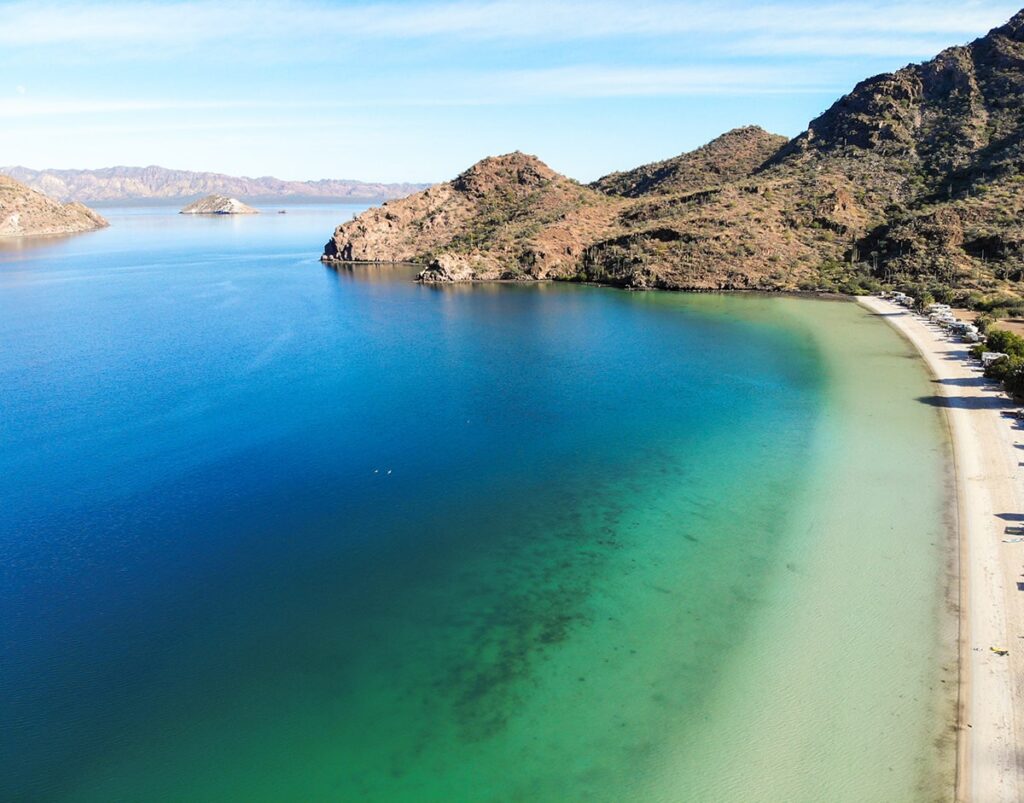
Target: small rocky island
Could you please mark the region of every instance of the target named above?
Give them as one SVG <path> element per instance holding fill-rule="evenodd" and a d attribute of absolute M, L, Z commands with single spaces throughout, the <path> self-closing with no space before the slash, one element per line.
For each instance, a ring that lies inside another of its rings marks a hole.
<path fill-rule="evenodd" d="M 78 202 L 63 204 L 6 176 L 0 175 L 0 237 L 11 237 L 70 234 L 103 228 L 109 225 L 102 216 Z"/>
<path fill-rule="evenodd" d="M 180 210 L 180 214 L 206 214 L 225 215 L 258 214 L 258 210 L 235 198 L 216 194 L 212 194 L 189 204 Z"/>

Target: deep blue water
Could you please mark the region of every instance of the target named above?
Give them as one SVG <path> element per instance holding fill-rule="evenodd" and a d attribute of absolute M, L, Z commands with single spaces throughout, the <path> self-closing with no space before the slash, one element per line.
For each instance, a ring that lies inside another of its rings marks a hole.
<path fill-rule="evenodd" d="M 545 756 L 524 747 L 515 719 L 574 650 L 602 631 L 601 594 L 621 593 L 648 612 L 663 590 L 643 571 L 665 570 L 679 578 L 684 608 L 717 589 L 757 583 L 757 562 L 770 558 L 820 400 L 823 369 L 805 332 L 765 314 L 764 301 L 688 298 L 561 285 L 425 287 L 403 266 L 326 269 L 316 262 L 322 243 L 354 207 L 292 207 L 286 215 L 203 219 L 152 208 L 107 210 L 111 229 L 72 238 L 4 246 L 0 258 L 0 692 L 4 707 L 0 796 L 6 799 L 224 799 L 396 799 L 506 799 L 532 788 L 538 800 L 555 794 L 542 781 Z M 701 613 L 676 636 L 695 655 L 722 651 L 702 629 L 719 617 L 742 618 L 751 601 L 739 593 Z M 709 671 L 694 668 L 691 687 L 656 710 L 691 710 Z M 645 765 L 633 740 L 609 744 L 607 764 Z M 477 787 L 462 786 L 455 755 L 478 749 Z M 599 708 L 614 689 L 598 687 L 581 705 Z M 606 681 L 628 688 L 634 669 Z M 548 723 L 545 738 L 558 745 L 558 723 Z M 585 772 L 565 781 L 587 789 Z M 644 616 L 626 628 L 656 627 Z"/>

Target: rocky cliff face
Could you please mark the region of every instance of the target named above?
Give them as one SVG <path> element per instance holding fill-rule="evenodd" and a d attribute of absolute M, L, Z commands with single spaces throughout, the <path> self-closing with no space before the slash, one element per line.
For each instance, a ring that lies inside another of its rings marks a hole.
<path fill-rule="evenodd" d="M 106 220 L 80 203 L 62 204 L 5 176 L 0 176 L 0 237 L 67 234 L 92 230 L 108 226 Z"/>
<path fill-rule="evenodd" d="M 1020 292 L 1015 284 L 1024 277 L 1024 10 L 1008 23 L 967 46 L 950 48 L 928 62 L 865 80 L 808 125 L 808 129 L 790 142 L 755 127 L 734 130 L 694 152 L 601 179 L 587 188 L 555 173 L 533 157 L 516 154 L 483 161 L 453 181 L 371 211 L 339 227 L 325 250 L 324 260 L 394 260 L 423 262 L 425 280 L 557 278 L 600 281 L 624 286 L 693 289 L 794 289 L 821 286 L 824 277 L 867 270 L 883 280 L 937 278 L 948 284 Z"/>
<path fill-rule="evenodd" d="M 1024 57 L 1024 10 L 1008 23 L 969 45 L 949 48 L 930 61 L 864 80 L 808 126 L 780 156 L 784 158 L 800 153 L 824 156 L 865 151 L 882 154 L 921 173 L 927 180 L 939 182 L 971 172 L 982 172 L 993 163 L 1003 164 L 1020 155 L 1021 123 Z"/>
<path fill-rule="evenodd" d="M 258 214 L 258 210 L 237 199 L 215 194 L 198 200 L 186 206 L 180 210 L 180 214 L 206 214 L 229 215 L 247 215 Z"/>
<path fill-rule="evenodd" d="M 372 183 L 346 180 L 288 181 L 271 177 L 249 178 L 213 173 L 166 169 L 158 166 L 140 167 L 115 167 L 96 170 L 35 170 L 18 166 L 0 167 L 0 172 L 58 200 L 78 199 L 82 201 L 121 201 L 147 199 L 170 199 L 181 200 L 214 194 L 260 199 L 316 198 L 333 199 L 378 199 L 402 197 L 422 189 L 425 185 Z"/>
<path fill-rule="evenodd" d="M 1006 24 L 966 46 L 948 48 L 931 61 L 863 81 L 816 120 L 776 156 L 769 173 L 840 169 L 856 187 L 864 187 L 870 197 L 871 229 L 850 248 L 862 257 L 868 253 L 882 278 L 936 276 L 948 284 L 985 285 L 1024 275 L 1024 231 L 1019 220 L 1024 194 L 1024 10 Z"/>

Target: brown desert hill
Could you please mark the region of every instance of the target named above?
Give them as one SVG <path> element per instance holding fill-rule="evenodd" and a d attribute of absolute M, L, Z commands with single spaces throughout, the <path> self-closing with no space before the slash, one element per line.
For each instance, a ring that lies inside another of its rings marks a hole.
<path fill-rule="evenodd" d="M 0 237 L 9 237 L 64 234 L 82 232 L 107 227 L 107 221 L 92 210 L 77 202 L 62 204 L 6 176 L 0 176 Z"/>
<path fill-rule="evenodd" d="M 836 232 L 864 231 L 863 214 L 845 189 L 842 177 L 799 177 L 752 179 L 745 183 L 732 182 L 694 192 L 658 194 L 629 198 L 601 193 L 558 174 L 532 156 L 516 153 L 483 160 L 454 180 L 371 210 L 338 227 L 325 248 L 325 262 L 414 262 L 426 265 L 420 276 L 425 281 L 564 279 L 594 281 L 636 288 L 715 289 L 796 287 L 793 277 L 813 280 L 822 249 L 818 239 L 835 237 Z M 841 247 L 831 249 L 832 259 L 841 257 Z"/>
<path fill-rule="evenodd" d="M 614 203 L 605 196 L 559 174 L 533 156 L 517 153 L 484 159 L 454 179 L 397 201 L 389 201 L 338 227 L 325 248 L 324 260 L 416 262 L 430 263 L 422 278 L 429 280 L 499 279 L 564 277 L 580 259 L 585 244 L 612 223 Z"/>
<path fill-rule="evenodd" d="M 589 280 L 624 286 L 681 289 L 841 289 L 862 281 L 939 281 L 947 285 L 1019 294 L 1024 276 L 1024 47 L 1024 12 L 969 45 L 946 49 L 933 60 L 861 82 L 789 142 L 754 127 L 735 130 L 686 155 L 602 178 L 588 188 L 554 172 L 538 160 L 518 153 L 483 161 L 453 181 L 368 212 L 337 228 L 323 259 L 422 262 L 424 280 L 525 279 Z"/>
<path fill-rule="evenodd" d="M 770 133 L 757 126 L 749 126 L 729 131 L 696 150 L 666 160 L 645 165 L 630 171 L 612 173 L 593 182 L 590 186 L 604 193 L 634 198 L 643 195 L 693 191 L 745 178 L 774 156 L 787 141 L 785 137 Z"/>

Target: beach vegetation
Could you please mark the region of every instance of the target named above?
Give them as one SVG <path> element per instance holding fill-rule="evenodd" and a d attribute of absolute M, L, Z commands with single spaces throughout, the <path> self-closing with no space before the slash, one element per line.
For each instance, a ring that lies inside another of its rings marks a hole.
<path fill-rule="evenodd" d="M 1007 363 L 1005 374 L 1002 380 L 1004 388 L 1009 395 L 1014 398 L 1020 398 L 1024 397 L 1024 358 L 1018 358 L 1014 357 L 999 361 Z"/>
<path fill-rule="evenodd" d="M 987 378 L 997 380 L 995 381 L 1004 382 L 1010 374 L 1016 372 L 1022 367 L 1024 367 L 1024 358 L 1016 356 L 1006 356 L 992 362 L 985 368 L 984 374 Z"/>
<path fill-rule="evenodd" d="M 1002 329 L 992 329 L 987 333 L 986 351 L 1004 353 L 1008 355 L 1024 358 L 1024 337 Z"/>
<path fill-rule="evenodd" d="M 992 362 L 985 367 L 984 374 L 987 378 L 1001 382 L 1005 391 L 1012 397 L 1017 398 L 1024 397 L 1024 337 L 1002 329 L 989 329 L 986 343 L 973 346 L 970 353 L 979 358 L 984 352 L 996 352 L 1008 355 Z"/>
<path fill-rule="evenodd" d="M 1001 382 L 1006 393 L 1014 398 L 1024 398 L 1024 356 L 1012 355 L 996 360 L 988 365 L 985 370 L 985 377 Z"/>

